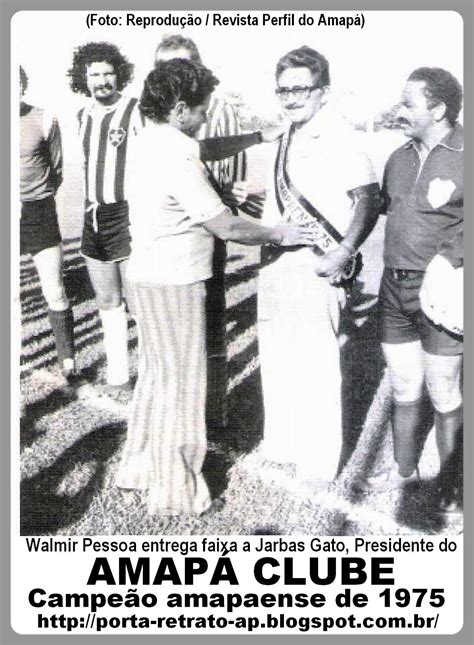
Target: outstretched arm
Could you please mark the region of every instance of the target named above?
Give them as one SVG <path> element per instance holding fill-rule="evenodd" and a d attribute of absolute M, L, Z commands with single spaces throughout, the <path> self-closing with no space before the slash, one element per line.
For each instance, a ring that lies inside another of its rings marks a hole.
<path fill-rule="evenodd" d="M 227 208 L 215 217 L 203 223 L 204 228 L 224 241 L 233 241 L 248 245 L 274 244 L 278 246 L 311 245 L 315 244 L 315 233 L 303 225 L 283 223 L 272 227 L 258 225 L 247 221 L 242 217 L 233 215 Z"/>
<path fill-rule="evenodd" d="M 208 138 L 198 141 L 200 148 L 200 159 L 203 161 L 216 161 L 233 156 L 251 146 L 256 144 L 272 142 L 279 138 L 283 132 L 283 128 L 279 126 L 274 126 L 251 133 L 238 135 Z"/>
<path fill-rule="evenodd" d="M 215 137 L 202 140 L 198 142 L 200 147 L 200 157 L 202 161 L 218 161 L 235 155 L 249 147 L 263 142 L 262 132 L 258 131 L 253 133 L 223 137 Z"/>

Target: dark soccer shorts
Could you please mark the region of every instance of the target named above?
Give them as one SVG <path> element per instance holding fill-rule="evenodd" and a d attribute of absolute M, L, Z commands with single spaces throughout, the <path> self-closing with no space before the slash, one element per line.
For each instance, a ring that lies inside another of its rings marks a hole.
<path fill-rule="evenodd" d="M 96 210 L 89 208 L 85 212 L 81 246 L 81 254 L 85 257 L 105 262 L 117 262 L 129 258 L 131 251 L 131 241 L 128 203 L 125 201 L 112 204 L 99 204 Z"/>
<path fill-rule="evenodd" d="M 54 197 L 50 197 L 40 200 L 22 203 L 20 225 L 20 253 L 34 255 L 47 248 L 54 247 L 61 243 L 61 239 Z"/>
<path fill-rule="evenodd" d="M 435 355 L 458 355 L 463 353 L 463 342 L 462 337 L 457 336 L 432 323 L 425 315 L 421 309 L 419 298 L 419 293 L 424 274 L 423 272 L 410 272 L 408 276 L 401 280 L 397 280 L 390 269 L 385 269 L 383 274 L 379 297 L 379 329 L 382 343 L 393 344 L 400 344 L 420 340 L 423 348 L 426 352 Z"/>

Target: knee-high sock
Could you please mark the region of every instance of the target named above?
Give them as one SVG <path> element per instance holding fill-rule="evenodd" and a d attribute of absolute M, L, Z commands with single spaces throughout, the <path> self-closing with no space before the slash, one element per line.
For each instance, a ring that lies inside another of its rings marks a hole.
<path fill-rule="evenodd" d="M 424 417 L 428 406 L 424 396 L 415 401 L 409 402 L 393 402 L 391 419 L 392 423 L 394 450 L 394 457 L 399 469 L 399 474 L 406 477 L 412 474 L 418 464 L 420 449 L 420 436 L 424 422 Z"/>
<path fill-rule="evenodd" d="M 456 476 L 461 474 L 462 462 L 459 453 L 460 444 L 462 437 L 461 433 L 463 422 L 463 408 L 461 404 L 456 409 L 446 413 L 435 412 L 435 419 L 436 441 L 440 459 L 440 477 L 441 483 L 449 484 L 454 483 Z"/>
<path fill-rule="evenodd" d="M 74 359 L 74 322 L 72 308 L 70 307 L 62 311 L 48 310 L 50 324 L 54 335 L 58 360 L 62 369 L 64 359 Z"/>
<path fill-rule="evenodd" d="M 129 378 L 128 361 L 128 333 L 127 316 L 123 302 L 120 306 L 112 309 L 103 309 L 99 310 L 102 322 L 104 337 L 104 345 L 107 361 L 107 382 L 111 385 L 121 385 L 127 382 Z"/>

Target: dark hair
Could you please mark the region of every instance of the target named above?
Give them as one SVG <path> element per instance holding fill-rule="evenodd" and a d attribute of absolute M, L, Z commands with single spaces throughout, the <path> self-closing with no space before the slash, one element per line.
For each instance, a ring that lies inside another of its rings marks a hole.
<path fill-rule="evenodd" d="M 219 82 L 213 75 L 211 71 L 201 64 L 183 59 L 172 59 L 168 61 L 158 61 L 153 69 L 148 75 L 145 81 L 143 90 L 140 100 L 140 108 L 143 115 L 157 122 L 163 122 L 178 101 L 183 100 L 188 107 L 192 108 L 202 104 L 211 93 Z"/>
<path fill-rule="evenodd" d="M 106 62 L 113 66 L 117 79 L 117 88 L 119 92 L 130 82 L 133 76 L 133 65 L 128 60 L 120 51 L 116 45 L 106 42 L 91 42 L 78 47 L 74 50 L 72 66 L 68 71 L 68 75 L 70 78 L 70 86 L 73 92 L 90 96 L 90 92 L 87 86 L 87 79 L 86 74 L 88 66 L 95 62 Z"/>
<path fill-rule="evenodd" d="M 442 103 L 446 105 L 445 117 L 451 125 L 454 125 L 458 117 L 462 103 L 462 88 L 458 80 L 449 72 L 441 68 L 431 67 L 422 67 L 413 71 L 408 78 L 408 81 L 417 81 L 424 82 L 425 86 L 422 91 L 428 100 L 428 105 L 430 108 Z"/>
<path fill-rule="evenodd" d="M 325 57 L 315 50 L 307 46 L 302 46 L 287 53 L 278 61 L 276 69 L 276 80 L 286 69 L 304 67 L 309 68 L 314 78 L 314 82 L 320 87 L 330 86 L 329 63 Z"/>
<path fill-rule="evenodd" d="M 23 67 L 21 65 L 19 68 L 20 83 L 22 94 L 25 92 L 28 86 L 28 77 Z"/>
<path fill-rule="evenodd" d="M 180 49 L 186 49 L 190 54 L 190 58 L 193 62 L 202 63 L 198 49 L 193 40 L 178 34 L 172 35 L 164 36 L 158 45 L 155 52 L 155 57 L 160 52 L 164 50 L 172 51 L 176 51 Z"/>

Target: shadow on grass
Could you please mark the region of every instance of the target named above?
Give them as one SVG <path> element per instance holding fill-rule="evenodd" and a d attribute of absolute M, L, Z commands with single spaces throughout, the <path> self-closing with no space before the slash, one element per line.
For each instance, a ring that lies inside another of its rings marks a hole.
<path fill-rule="evenodd" d="M 235 359 L 229 367 L 231 379 L 236 374 L 248 372 L 244 378 L 231 390 L 228 396 L 229 418 L 229 426 L 232 432 L 232 448 L 239 452 L 249 452 L 254 449 L 263 436 L 263 420 L 264 416 L 262 388 L 260 370 L 253 367 L 255 358 L 258 354 L 258 344 L 256 340 L 243 351 L 238 354 L 238 363 Z"/>
<path fill-rule="evenodd" d="M 36 284 L 39 278 L 35 268 L 32 264 L 26 268 L 22 268 L 20 271 L 20 287 L 28 288 L 28 285 Z"/>
<path fill-rule="evenodd" d="M 58 410 L 70 404 L 74 397 L 60 390 L 55 390 L 45 397 L 39 400 L 25 406 L 22 417 L 20 420 L 20 449 L 22 450 L 32 445 L 36 440 L 40 434 L 44 434 L 47 430 L 41 431 L 36 430 L 36 424 L 43 416 L 54 413 Z"/>
<path fill-rule="evenodd" d="M 73 305 L 77 305 L 89 300 L 94 300 L 94 294 L 86 267 L 82 260 L 67 263 L 64 275 L 64 281 L 66 292 L 70 298 Z"/>
<path fill-rule="evenodd" d="M 226 288 L 228 289 L 248 282 L 258 277 L 259 273 L 259 267 L 254 265 L 249 265 L 236 271 L 232 273 L 226 274 Z"/>
<path fill-rule="evenodd" d="M 228 366 L 229 379 L 244 371 L 248 371 L 247 375 L 230 391 L 227 398 L 228 412 L 228 428 L 209 428 L 207 432 L 208 442 L 208 450 L 203 470 L 211 493 L 212 498 L 222 495 L 228 486 L 228 471 L 233 466 L 238 455 L 251 452 L 261 440 L 263 431 L 263 408 L 260 375 L 260 370 L 248 366 L 253 365 L 253 361 L 257 353 L 257 344 L 255 340 L 248 348 L 233 357 Z"/>
<path fill-rule="evenodd" d="M 46 302 L 43 296 L 41 288 L 39 284 L 35 286 L 26 290 L 22 290 L 20 297 L 21 301 L 21 312 L 22 316 L 24 316 L 32 313 L 36 313 L 38 309 L 44 309 L 46 312 Z"/>
<path fill-rule="evenodd" d="M 75 398 L 74 394 L 64 391 L 60 389 L 56 389 L 45 397 L 39 400 L 25 406 L 20 423 L 20 448 L 23 449 L 32 445 L 40 433 L 36 430 L 36 424 L 43 416 L 53 414 L 62 408 L 70 404 Z M 86 381 L 93 384 L 97 381 L 99 371 L 105 361 L 105 356 L 103 354 L 89 366 L 81 370 L 81 377 Z M 87 346 L 88 342 L 95 344 L 98 336 L 88 338 L 82 346 Z M 57 361 L 54 357 L 44 362 L 43 367 L 53 364 Z M 130 348 L 133 349 L 137 343 L 137 338 L 130 340 Z M 131 379 L 133 386 L 136 379 L 134 375 Z"/>
<path fill-rule="evenodd" d="M 246 331 L 257 323 L 257 294 L 253 294 L 248 296 L 236 304 L 227 309 L 226 318 L 227 324 L 233 324 L 232 328 L 227 334 L 227 343 L 230 343 L 236 340 L 238 336 Z"/>
<path fill-rule="evenodd" d="M 22 325 L 24 326 L 28 323 L 34 323 L 42 319 L 47 317 L 47 311 L 45 306 L 32 311 L 30 314 L 22 314 Z"/>
<path fill-rule="evenodd" d="M 36 475 L 23 481 L 20 486 L 21 518 L 21 535 L 40 535 L 55 533 L 77 521 L 87 512 L 93 497 L 103 486 L 107 463 L 110 458 L 120 447 L 125 430 L 123 423 L 105 425 L 84 436 L 64 451 L 54 463 Z M 85 485 L 78 491 L 70 496 L 58 492 L 61 482 L 73 469 L 94 462 L 94 471 Z"/>

